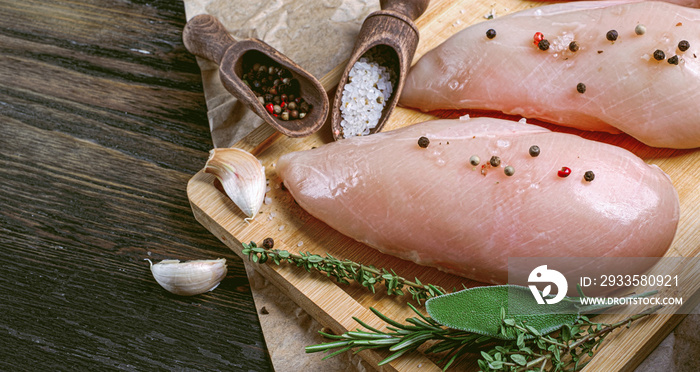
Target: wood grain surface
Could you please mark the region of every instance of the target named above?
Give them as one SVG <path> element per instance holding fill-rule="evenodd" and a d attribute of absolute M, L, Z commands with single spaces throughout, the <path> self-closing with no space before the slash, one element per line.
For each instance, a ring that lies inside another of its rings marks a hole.
<path fill-rule="evenodd" d="M 400 275 L 449 288 L 460 288 L 462 284 L 470 285 L 469 281 L 381 254 L 336 232 L 301 209 L 279 185 L 280 181 L 273 166 L 281 154 L 322 145 L 333 139 L 328 126 L 312 136 L 302 139 L 292 139 L 276 135 L 267 128 L 260 128 L 236 146 L 256 153 L 265 166 L 272 189 L 268 194 L 273 203 L 264 206 L 259 216 L 250 224 L 243 222 L 244 216 L 217 187 L 213 176 L 199 172 L 188 183 L 188 193 L 195 216 L 216 236 L 240 255 L 240 241 L 260 241 L 269 236 L 274 237 L 279 248 L 321 254 L 329 253 L 338 258 L 346 258 L 376 266 L 394 269 Z M 405 305 L 406 299 L 389 298 L 380 294 L 372 295 L 359 286 L 339 286 L 320 275 L 310 275 L 296 268 L 257 265 L 258 270 L 322 323 L 339 333 L 357 328 L 353 315 L 375 327 L 384 327 L 368 309 L 371 305 L 395 320 L 413 315 Z M 547 128 L 617 145 L 628 149 L 649 163 L 658 165 L 669 174 L 679 194 L 682 212 L 678 231 L 668 256 L 696 257 L 700 253 L 700 212 L 699 173 L 687 170 L 700 166 L 700 151 L 690 150 L 655 149 L 644 145 L 628 136 L 580 131 L 539 123 Z M 586 370 L 592 371 L 633 370 L 684 316 L 656 315 L 634 325 L 628 330 L 617 332 L 610 336 Z M 498 6 L 486 1 L 470 1 L 467 14 L 465 2 L 432 1 L 425 14 L 416 21 L 421 33 L 416 58 L 469 24 L 484 21 L 483 16 L 494 10 L 514 11 L 542 4 L 532 2 L 509 0 L 498 1 Z M 385 127 L 384 131 L 437 117 L 457 117 L 467 112 L 434 112 L 426 114 L 397 107 Z M 386 366 L 386 370 L 406 371 L 417 370 L 438 370 L 434 363 L 420 355 L 412 355 Z M 320 80 L 330 91 L 338 81 L 344 66 L 340 66 Z M 363 357 L 374 364 L 384 355 L 365 350 Z M 684 289 L 687 297 L 699 290 L 697 280 Z M 460 368 L 471 369 L 476 368 L 474 361 L 468 361 Z M 600 318 L 611 322 L 620 319 L 619 314 Z M 486 113 L 471 111 L 470 115 L 482 115 Z"/>
<path fill-rule="evenodd" d="M 81 0 L 70 1 L 0 0 L 0 257 L 0 371 L 45 370 L 272 370 L 242 262 L 193 219 L 185 189 L 188 179 L 203 166 L 212 147 L 199 71 L 194 57 L 184 49 L 181 34 L 186 21 L 182 2 L 162 0 L 149 1 Z M 227 257 L 229 274 L 216 291 L 192 298 L 170 295 L 153 280 L 145 259 L 205 259 Z"/>

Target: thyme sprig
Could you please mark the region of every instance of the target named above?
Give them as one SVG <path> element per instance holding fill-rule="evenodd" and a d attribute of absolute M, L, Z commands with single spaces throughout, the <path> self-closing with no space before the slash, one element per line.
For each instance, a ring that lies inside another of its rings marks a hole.
<path fill-rule="evenodd" d="M 383 284 L 387 290 L 387 294 L 401 296 L 405 294 L 404 289 L 419 303 L 429 298 L 447 293 L 443 288 L 430 284 L 424 284 L 417 278 L 409 280 L 396 274 L 393 270 L 389 271 L 383 268 L 377 268 L 372 265 L 366 265 L 349 260 L 341 260 L 330 255 L 322 256 L 308 252 L 295 254 L 285 250 L 257 246 L 252 240 L 249 244 L 243 243 L 242 253 L 249 258 L 252 262 L 259 263 L 273 262 L 277 265 L 287 262 L 303 268 L 308 272 L 317 271 L 325 274 L 329 277 L 333 277 L 338 283 L 347 284 L 352 280 L 369 289 L 374 294 L 376 290 L 375 285 Z"/>
<path fill-rule="evenodd" d="M 431 344 L 423 353 L 428 354 L 441 354 L 441 359 L 436 362 L 445 370 L 467 354 L 481 354 L 478 364 L 482 371 L 504 371 L 519 372 L 531 370 L 568 371 L 579 371 L 586 365 L 586 356 L 592 356 L 607 336 L 614 330 L 623 326 L 630 327 L 631 323 L 658 311 L 662 306 L 656 306 L 612 324 L 593 322 L 586 316 L 582 316 L 571 326 L 567 325 L 558 332 L 542 334 L 532 327 L 509 318 L 505 318 L 505 310 L 500 311 L 504 314 L 501 326 L 504 332 L 515 332 L 517 336 L 515 340 L 505 341 L 486 336 L 445 327 L 439 324 L 431 318 L 422 314 L 413 306 L 409 304 L 410 308 L 419 316 L 405 319 L 408 324 L 398 323 L 371 307 L 372 312 L 388 324 L 386 332 L 372 327 L 358 319 L 352 318 L 367 330 L 359 329 L 339 335 L 335 335 L 321 332 L 322 335 L 336 341 L 306 347 L 306 353 L 322 352 L 336 350 L 323 359 L 329 358 L 352 349 L 358 352 L 367 349 L 385 349 L 392 353 L 378 364 L 383 365 L 390 362 L 404 354 L 414 351 L 424 344 Z"/>
<path fill-rule="evenodd" d="M 547 334 L 542 334 L 535 329 L 524 324 L 507 318 L 503 319 L 502 327 L 514 329 L 517 334 L 516 340 L 503 343 L 487 351 L 481 351 L 482 358 L 478 362 L 481 371 L 505 371 L 520 372 L 534 369 L 556 371 L 577 371 L 583 369 L 587 363 L 586 358 L 592 357 L 608 335 L 616 329 L 625 326 L 629 328 L 634 321 L 641 319 L 658 311 L 663 306 L 659 305 L 648 309 L 612 324 L 592 321 L 588 316 L 583 315 L 572 325 L 566 325 L 558 332 Z"/>

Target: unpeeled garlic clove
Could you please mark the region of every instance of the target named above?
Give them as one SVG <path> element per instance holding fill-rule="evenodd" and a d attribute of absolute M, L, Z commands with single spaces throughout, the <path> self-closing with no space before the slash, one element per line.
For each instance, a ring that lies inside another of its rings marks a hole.
<path fill-rule="evenodd" d="M 174 294 L 185 296 L 191 296 L 207 292 L 215 289 L 227 274 L 226 260 L 222 258 L 215 260 L 196 260 L 184 262 L 177 260 L 164 260 L 158 263 L 154 264 L 148 259 L 152 273 L 156 281 L 165 289 Z"/>
<path fill-rule="evenodd" d="M 253 219 L 263 204 L 266 187 L 266 182 L 264 168 L 258 159 L 247 151 L 236 148 L 215 148 L 210 151 L 210 155 L 203 172 L 214 174 L 220 181 L 226 193 L 231 199 L 243 212 L 249 219 Z"/>

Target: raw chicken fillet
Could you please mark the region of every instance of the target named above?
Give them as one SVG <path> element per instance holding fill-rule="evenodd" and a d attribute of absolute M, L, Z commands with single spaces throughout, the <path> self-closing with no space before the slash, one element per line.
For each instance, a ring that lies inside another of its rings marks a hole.
<path fill-rule="evenodd" d="M 653 147 L 686 148 L 700 148 L 700 10 L 661 2 L 644 2 L 626 3 L 594 1 L 550 5 L 526 10 L 476 24 L 463 30 L 423 56 L 408 73 L 400 100 L 401 105 L 425 110 L 444 109 L 475 109 L 499 111 L 586 130 L 626 133 Z M 548 42 L 549 48 L 542 51 L 535 43 L 534 35 L 539 31 Z M 637 25 L 643 25 L 646 31 L 642 36 L 634 32 Z M 683 39 L 689 43 L 689 48 L 683 52 L 678 45 Z M 606 35 L 612 30 L 617 32 L 617 39 L 610 41 Z M 488 29 L 494 29 L 497 35 L 491 39 L 485 35 Z M 661 60 L 654 59 L 654 53 L 658 50 L 664 53 Z M 575 41 L 579 49 L 573 52 L 569 46 Z M 580 93 L 579 83 L 586 87 Z"/>
<path fill-rule="evenodd" d="M 370 136 L 346 139 L 310 150 L 285 154 L 275 166 L 285 185 L 301 207 L 336 230 L 383 252 L 482 282 L 501 283 L 507 281 L 507 257 L 661 257 L 671 245 L 679 218 L 679 199 L 669 177 L 658 167 L 649 165 L 625 149 L 523 123 L 490 118 L 475 118 L 468 120 L 437 120 Z M 427 149 L 418 146 L 418 139 L 424 135 L 430 141 Z M 532 144 L 540 147 L 540 156 L 534 157 L 528 153 Z M 487 164 L 492 156 L 500 157 L 500 166 Z M 571 169 L 568 177 L 558 176 L 562 166 Z M 477 166 L 469 164 L 473 154 L 481 159 Z M 583 179 L 586 171 L 593 171 L 593 181 Z M 515 174 L 507 176 L 503 170 L 512 165 Z"/>

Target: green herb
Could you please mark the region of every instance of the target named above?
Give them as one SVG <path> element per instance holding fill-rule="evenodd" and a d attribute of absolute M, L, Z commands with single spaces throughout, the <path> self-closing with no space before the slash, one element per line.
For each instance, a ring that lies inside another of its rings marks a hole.
<path fill-rule="evenodd" d="M 416 302 L 447 293 L 443 288 L 429 284 L 423 284 L 417 277 L 412 281 L 399 276 L 392 270 L 380 269 L 370 265 L 365 265 L 348 260 L 340 260 L 328 254 L 324 257 L 316 254 L 306 253 L 293 254 L 285 250 L 258 247 L 254 241 L 247 244 L 242 242 L 243 248 L 242 253 L 247 256 L 253 262 L 264 263 L 269 261 L 279 265 L 285 262 L 291 263 L 304 268 L 307 272 L 318 271 L 336 279 L 337 283 L 348 284 L 350 280 L 355 281 L 375 293 L 375 285 L 382 284 L 386 287 L 388 295 L 404 296 L 404 287 Z"/>
<path fill-rule="evenodd" d="M 492 337 L 445 327 L 429 317 L 423 315 L 413 306 L 409 304 L 410 308 L 419 316 L 406 319 L 407 325 L 394 321 L 373 308 L 369 309 L 388 324 L 386 332 L 372 327 L 358 319 L 352 318 L 367 330 L 358 329 L 341 335 L 321 334 L 336 341 L 306 347 L 307 353 L 337 350 L 323 358 L 326 359 L 355 348 L 357 352 L 367 349 L 386 349 L 393 353 L 377 364 L 384 365 L 406 353 L 414 351 L 424 344 L 431 343 L 430 347 L 425 350 L 424 354 L 441 354 L 441 359 L 437 361 L 445 370 L 467 354 L 480 354 L 479 366 L 482 371 L 516 371 L 541 370 L 562 371 L 567 370 L 578 371 L 584 367 L 586 358 L 592 356 L 606 337 L 614 330 L 623 326 L 629 327 L 631 323 L 659 310 L 662 306 L 657 306 L 612 324 L 592 322 L 587 316 L 582 315 L 571 325 L 562 325 L 561 331 L 545 334 L 521 321 L 505 317 L 505 309 L 501 309 L 502 318 L 499 327 L 503 329 L 503 334 L 515 334 L 515 339 L 507 341 L 501 340 Z"/>
<path fill-rule="evenodd" d="M 429 316 L 423 315 L 412 304 L 407 304 L 418 316 L 406 319 L 406 323 L 401 323 L 389 318 L 373 308 L 369 309 L 387 324 L 386 331 L 376 329 L 353 317 L 365 330 L 359 329 L 339 335 L 320 333 L 335 341 L 306 347 L 306 353 L 336 350 L 324 358 L 328 358 L 353 349 L 357 352 L 367 349 L 386 349 L 392 353 L 378 365 L 385 364 L 428 343 L 429 347 L 421 351 L 426 354 L 439 354 L 441 359 L 436 362 L 446 369 L 467 354 L 479 354 L 482 358 L 477 362 L 483 371 L 508 371 L 549 370 L 553 371 L 580 370 L 612 331 L 658 311 L 661 306 L 651 308 L 613 324 L 592 322 L 585 314 L 603 310 L 605 306 L 581 306 L 577 298 L 566 297 L 557 311 L 571 314 L 548 314 L 525 316 L 530 305 L 526 300 L 525 287 L 503 286 L 480 287 L 445 295 L 446 291 L 434 285 L 421 283 L 418 279 L 409 281 L 394 272 L 350 261 L 308 253 L 293 254 L 285 250 L 260 247 L 252 242 L 243 245 L 242 253 L 257 263 L 292 263 L 307 270 L 321 272 L 345 285 L 352 279 L 375 293 L 375 285 L 383 283 L 389 295 L 403 295 L 404 286 L 417 302 L 425 300 Z M 509 305 L 519 311 L 506 312 L 506 300 L 515 301 Z M 515 290 L 516 298 L 508 297 L 508 289 Z M 642 297 L 656 293 L 649 292 L 629 297 Z M 575 311 L 568 311 L 570 306 L 575 306 Z M 460 318 L 460 312 L 470 314 Z M 584 296 L 579 287 L 579 295 Z"/>
<path fill-rule="evenodd" d="M 506 316 L 516 322 L 522 322 L 544 334 L 556 331 L 566 324 L 573 324 L 578 318 L 579 312 L 576 299 L 566 298 L 558 303 L 544 306 L 537 304 L 529 288 L 512 285 L 476 287 L 429 299 L 426 303 L 426 309 L 429 315 L 437 322 L 448 327 L 501 339 L 515 339 L 516 335 L 511 328 L 506 334 L 506 329 L 500 326 L 501 320 Z M 506 310 L 506 314 L 501 314 L 501 310 Z M 548 312 L 543 314 L 543 309 Z"/>
<path fill-rule="evenodd" d="M 414 351 L 427 342 L 436 342 L 423 352 L 427 354 L 434 353 L 446 353 L 438 363 L 444 363 L 446 368 L 467 352 L 478 350 L 479 346 L 491 340 L 489 337 L 444 327 L 432 319 L 421 314 L 413 305 L 408 304 L 418 317 L 406 318 L 407 325 L 392 320 L 374 308 L 369 308 L 372 312 L 389 325 L 386 331 L 381 331 L 370 326 L 355 317 L 352 318 L 367 330 L 359 329 L 339 335 L 335 335 L 319 332 L 326 337 L 337 341 L 306 347 L 306 352 L 311 353 L 339 349 L 324 358 L 324 360 L 356 347 L 358 352 L 367 349 L 386 349 L 393 353 L 377 364 L 380 366 L 386 364 L 406 353 Z"/>
<path fill-rule="evenodd" d="M 648 309 L 638 314 L 630 316 L 618 322 L 612 324 L 593 322 L 588 317 L 583 315 L 572 325 L 564 325 L 559 333 L 543 334 L 524 324 L 507 318 L 503 320 L 503 327 L 514 331 L 517 335 L 516 340 L 506 342 L 481 354 L 483 358 L 477 362 L 482 371 L 512 371 L 517 372 L 535 369 L 539 370 L 562 371 L 578 371 L 585 367 L 587 358 L 592 357 L 607 335 L 616 329 L 624 326 L 629 328 L 632 322 L 643 318 L 658 311 L 662 306 L 659 305 Z"/>

